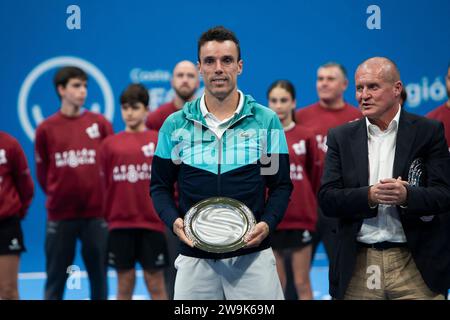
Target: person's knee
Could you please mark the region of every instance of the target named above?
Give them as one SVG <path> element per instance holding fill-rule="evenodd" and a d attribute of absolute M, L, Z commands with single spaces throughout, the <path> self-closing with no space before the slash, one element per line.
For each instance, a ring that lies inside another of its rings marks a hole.
<path fill-rule="evenodd" d="M 166 291 L 163 271 L 162 270 L 160 271 L 153 272 L 145 271 L 144 274 L 145 280 L 147 284 L 148 289 L 152 296 L 156 296 L 160 297 L 166 295 Z"/>
<path fill-rule="evenodd" d="M 118 290 L 119 296 L 125 297 L 124 296 L 132 298 L 131 297 L 134 290 L 134 284 L 132 283 L 121 282 L 118 286 Z"/>
<path fill-rule="evenodd" d="M 132 294 L 134 290 L 135 281 L 135 277 L 134 270 L 133 271 L 119 272 L 118 273 L 118 293 L 119 299 L 131 299 Z"/>
<path fill-rule="evenodd" d="M 155 281 L 149 283 L 149 288 L 148 288 L 152 296 L 160 296 L 165 294 L 165 287 L 163 282 Z"/>
<path fill-rule="evenodd" d="M 18 293 L 17 284 L 14 282 L 8 282 L 6 283 L 0 284 L 0 300 L 18 300 Z"/>
<path fill-rule="evenodd" d="M 119 282 L 129 285 L 134 284 L 135 280 L 135 275 L 134 270 L 128 270 L 124 271 L 118 271 Z"/>
<path fill-rule="evenodd" d="M 309 288 L 310 286 L 310 280 L 308 276 L 300 276 L 302 277 L 297 277 L 295 280 L 295 284 L 298 289 Z"/>

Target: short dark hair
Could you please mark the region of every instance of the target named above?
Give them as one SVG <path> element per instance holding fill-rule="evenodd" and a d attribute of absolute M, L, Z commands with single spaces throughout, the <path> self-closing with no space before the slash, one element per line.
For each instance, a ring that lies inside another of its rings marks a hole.
<path fill-rule="evenodd" d="M 273 89 L 279 87 L 287 91 L 291 96 L 292 100 L 296 100 L 296 91 L 294 85 L 288 80 L 276 80 L 276 81 L 272 83 L 269 87 L 267 91 L 267 99 L 269 99 L 270 94 Z M 296 122 L 295 115 L 295 109 L 293 109 L 292 112 L 292 119 L 295 123 Z"/>
<path fill-rule="evenodd" d="M 320 66 L 319 69 L 322 68 L 326 68 L 335 67 L 339 68 L 343 75 L 346 80 L 347 78 L 347 73 L 346 68 L 341 64 L 336 62 L 330 61 L 332 62 L 328 62 Z"/>
<path fill-rule="evenodd" d="M 66 86 L 70 79 L 79 79 L 87 81 L 88 79 L 86 72 L 79 68 L 74 66 L 66 66 L 68 67 L 63 67 L 58 70 L 55 75 L 53 80 L 56 92 L 57 92 L 58 98 L 59 96 L 58 88 L 61 84 L 61 86 L 66 87 Z"/>
<path fill-rule="evenodd" d="M 202 34 L 198 41 L 198 60 L 200 63 L 200 50 L 203 45 L 207 42 L 214 41 L 223 42 L 229 40 L 234 42 L 237 48 L 238 54 L 238 61 L 241 60 L 241 52 L 240 48 L 239 41 L 234 33 L 230 30 L 222 26 L 217 26 L 208 30 Z"/>
<path fill-rule="evenodd" d="M 146 108 L 148 107 L 149 101 L 149 94 L 147 88 L 141 84 L 135 83 L 136 84 L 131 84 L 121 93 L 120 100 L 121 105 L 128 104 L 133 105 L 140 102 L 143 103 Z"/>

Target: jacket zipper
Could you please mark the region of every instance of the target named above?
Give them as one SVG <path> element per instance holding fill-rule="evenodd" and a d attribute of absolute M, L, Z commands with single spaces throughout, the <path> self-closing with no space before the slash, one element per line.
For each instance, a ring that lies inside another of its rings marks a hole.
<path fill-rule="evenodd" d="M 192 119 L 192 121 L 197 123 L 201 125 L 203 127 L 209 130 L 211 130 L 216 137 L 219 144 L 218 157 L 218 161 L 217 188 L 217 192 L 218 196 L 221 196 L 221 170 L 222 150 L 222 138 L 219 138 L 217 134 L 212 130 L 210 129 L 201 122 L 197 120 Z M 243 115 L 238 119 L 231 124 L 227 129 L 232 127 L 235 124 L 244 118 L 248 116 L 249 115 Z"/>
<path fill-rule="evenodd" d="M 221 168 L 222 150 L 222 138 L 218 138 L 219 146 L 219 150 L 218 169 L 217 184 L 218 196 L 221 196 L 221 182 L 220 184 L 221 178 Z"/>

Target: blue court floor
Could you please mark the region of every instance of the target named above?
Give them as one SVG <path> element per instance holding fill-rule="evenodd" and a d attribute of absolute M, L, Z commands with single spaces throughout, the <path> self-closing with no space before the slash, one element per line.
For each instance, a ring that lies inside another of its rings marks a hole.
<path fill-rule="evenodd" d="M 328 261 L 321 244 L 317 250 L 310 274 L 314 297 L 315 300 L 329 300 L 328 287 Z M 44 287 L 46 276 L 45 272 L 24 272 L 19 274 L 19 290 L 20 298 L 26 300 L 39 300 L 43 299 Z M 73 275 L 77 275 L 69 278 L 66 284 L 65 300 L 84 300 L 89 299 L 89 285 L 86 272 L 81 269 Z M 143 275 L 141 270 L 137 270 L 136 285 L 133 300 L 147 300 L 152 298 L 148 294 L 144 284 Z M 108 275 L 109 295 L 108 299 L 115 300 L 117 287 L 117 277 L 114 270 L 109 270 Z M 448 298 L 450 300 L 450 290 Z"/>
<path fill-rule="evenodd" d="M 325 300 L 330 299 L 328 292 L 328 262 L 322 246 L 319 246 L 317 250 L 311 271 L 311 279 L 315 300 Z M 44 287 L 46 276 L 45 272 L 21 272 L 19 275 L 19 291 L 20 299 L 31 300 L 39 300 L 43 299 Z M 77 271 L 70 276 L 66 283 L 65 300 L 82 300 L 89 299 L 89 284 L 86 272 L 83 269 L 82 263 L 80 263 L 80 271 Z M 137 270 L 136 285 L 133 299 L 142 300 L 151 299 L 148 294 L 144 283 L 142 271 Z M 115 271 L 111 269 L 108 273 L 109 299 L 113 301 L 116 297 L 117 283 L 117 277 Z M 75 259 L 75 264 L 80 260 Z"/>
<path fill-rule="evenodd" d="M 19 277 L 19 291 L 21 299 L 30 300 L 42 300 L 45 280 L 45 273 L 38 272 L 40 273 L 22 273 Z M 328 272 L 328 267 L 313 267 L 311 272 L 312 284 L 314 292 L 314 296 L 316 300 L 329 299 L 327 278 Z M 77 283 L 69 278 L 66 288 L 65 297 L 66 300 L 82 300 L 89 299 L 89 285 L 86 273 L 82 271 L 81 274 L 80 281 Z M 135 300 L 146 300 L 151 298 L 147 293 L 143 279 L 142 271 L 137 270 L 136 286 L 133 298 Z M 116 275 L 114 271 L 110 271 L 108 275 L 109 281 L 109 300 L 115 300 L 116 296 L 117 280 Z"/>

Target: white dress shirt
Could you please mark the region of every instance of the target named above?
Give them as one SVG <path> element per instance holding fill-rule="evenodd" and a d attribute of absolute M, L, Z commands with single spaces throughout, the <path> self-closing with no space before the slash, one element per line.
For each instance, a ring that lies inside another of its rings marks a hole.
<path fill-rule="evenodd" d="M 368 139 L 369 167 L 369 185 L 373 185 L 377 183 L 382 179 L 399 177 L 393 177 L 393 169 L 395 154 L 397 134 L 401 108 L 400 107 L 396 115 L 384 132 L 377 126 L 373 124 L 366 118 L 366 122 Z M 406 237 L 403 230 L 398 211 L 397 206 L 379 204 L 377 217 L 365 219 L 359 232 L 357 237 L 357 241 L 369 244 L 386 241 L 399 243 L 406 242 Z"/>
<path fill-rule="evenodd" d="M 227 129 L 232 118 L 237 114 L 239 114 L 243 107 L 244 101 L 244 96 L 242 92 L 238 89 L 239 97 L 239 102 L 237 107 L 233 115 L 221 121 L 215 117 L 212 113 L 208 111 L 205 101 L 205 95 L 202 96 L 200 102 L 200 109 L 203 116 L 209 129 L 215 133 L 220 140 L 223 134 Z"/>

